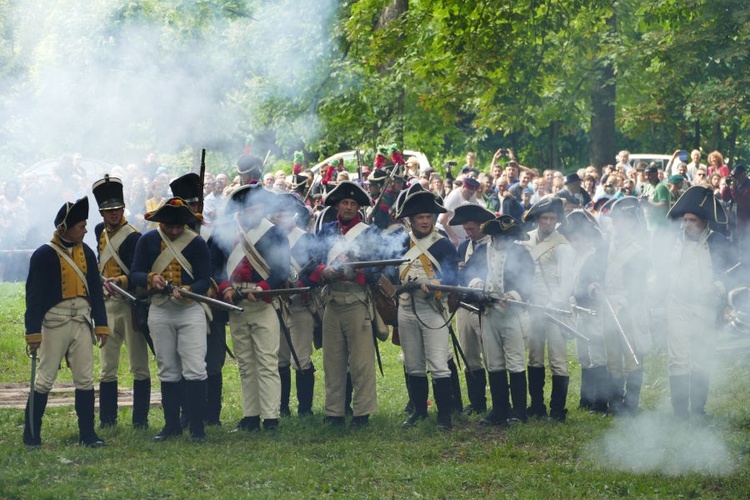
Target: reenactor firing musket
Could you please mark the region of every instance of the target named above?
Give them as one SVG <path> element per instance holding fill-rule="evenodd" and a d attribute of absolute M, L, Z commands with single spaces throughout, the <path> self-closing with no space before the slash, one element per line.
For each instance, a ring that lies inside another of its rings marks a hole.
<path fill-rule="evenodd" d="M 308 293 L 311 289 L 311 287 L 300 287 L 296 288 L 285 288 L 266 290 L 253 291 L 241 290 L 236 290 L 233 297 L 233 302 L 237 303 L 241 300 L 246 299 L 250 293 L 256 298 L 269 297 L 284 296 L 297 295 L 295 294 Z"/>
<path fill-rule="evenodd" d="M 499 296 L 498 294 L 475 288 L 460 286 L 441 285 L 428 283 L 424 283 L 429 290 L 434 291 L 440 291 L 459 294 L 466 302 L 483 303 L 496 303 L 501 302 L 505 304 L 522 306 L 522 307 L 534 309 L 547 313 L 568 316 L 573 315 L 572 311 L 547 307 L 527 302 L 519 301 Z M 412 291 L 421 287 L 422 283 L 416 282 L 412 282 L 397 289 L 397 293 Z"/>
<path fill-rule="evenodd" d="M 103 286 L 111 292 L 114 292 L 121 297 L 127 300 L 131 305 L 136 303 L 137 301 L 136 297 L 131 294 L 112 281 L 108 281 L 103 275 L 100 275 Z"/>
<path fill-rule="evenodd" d="M 405 258 L 401 258 L 397 259 L 374 260 L 370 261 L 354 261 L 337 264 L 333 267 L 345 271 L 352 271 L 360 269 L 375 267 L 381 267 L 398 266 L 402 264 L 410 262 L 410 260 Z"/>
<path fill-rule="evenodd" d="M 173 290 L 178 290 L 183 298 L 191 299 L 195 301 L 207 304 L 218 309 L 221 309 L 229 311 L 242 312 L 244 309 L 235 305 L 192 292 L 181 287 L 174 287 L 171 283 L 167 283 L 164 289 L 165 294 L 172 294 Z"/>

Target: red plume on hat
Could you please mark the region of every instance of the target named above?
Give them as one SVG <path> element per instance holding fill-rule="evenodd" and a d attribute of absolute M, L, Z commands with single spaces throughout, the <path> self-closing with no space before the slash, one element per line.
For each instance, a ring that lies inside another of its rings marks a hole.
<path fill-rule="evenodd" d="M 386 166 L 388 159 L 388 149 L 383 146 L 379 146 L 374 160 L 373 165 L 375 169 L 381 169 Z"/>
<path fill-rule="evenodd" d="M 304 153 L 301 151 L 295 151 L 293 158 L 293 175 L 299 175 L 302 170 L 302 165 L 304 161 Z"/>
<path fill-rule="evenodd" d="M 392 144 L 389 148 L 390 157 L 395 165 L 402 165 L 406 163 L 402 154 L 399 150 L 396 144 Z"/>
<path fill-rule="evenodd" d="M 245 142 L 243 154 L 245 155 L 249 155 L 251 151 L 252 147 L 252 143 L 254 142 L 254 137 L 250 134 L 249 133 L 246 137 Z"/>

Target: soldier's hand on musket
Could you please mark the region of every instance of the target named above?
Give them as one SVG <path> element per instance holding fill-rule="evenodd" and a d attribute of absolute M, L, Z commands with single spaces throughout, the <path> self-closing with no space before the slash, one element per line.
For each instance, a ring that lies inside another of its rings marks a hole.
<path fill-rule="evenodd" d="M 420 286 L 420 289 L 425 293 L 431 293 L 431 291 L 428 287 L 426 283 L 422 283 Z"/>
<path fill-rule="evenodd" d="M 97 334 L 96 336 L 100 349 L 104 347 L 107 341 L 108 337 L 108 335 L 99 335 Z"/>
<path fill-rule="evenodd" d="M 178 287 L 173 287 L 172 290 L 172 294 L 174 298 L 178 299 L 182 299 L 182 296 Z"/>
<path fill-rule="evenodd" d="M 165 279 L 162 275 L 158 274 L 155 274 L 152 279 L 151 282 L 152 288 L 153 288 L 158 291 L 164 290 L 166 288 L 166 284 L 167 284 Z"/>
<path fill-rule="evenodd" d="M 247 300 L 251 302 L 255 302 L 261 300 L 263 299 L 256 298 L 253 294 L 253 292 L 258 292 L 264 290 L 260 287 L 256 285 L 253 289 L 248 291 L 246 296 Z"/>
<path fill-rule="evenodd" d="M 35 356 L 41 344 L 41 342 L 35 342 L 31 343 L 27 343 L 29 352 L 30 357 L 31 356 Z"/>
<path fill-rule="evenodd" d="M 233 304 L 235 303 L 235 296 L 237 293 L 235 289 L 231 287 L 229 287 L 223 291 L 222 297 L 224 301 L 228 303 Z"/>

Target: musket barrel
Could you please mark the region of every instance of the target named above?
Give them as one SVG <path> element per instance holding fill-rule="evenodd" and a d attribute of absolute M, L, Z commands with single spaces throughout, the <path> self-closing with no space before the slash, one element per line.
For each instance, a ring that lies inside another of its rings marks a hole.
<path fill-rule="evenodd" d="M 397 266 L 410 261 L 409 259 L 402 258 L 400 259 L 372 260 L 373 261 L 360 261 L 350 262 L 344 263 L 342 267 L 350 269 L 359 269 L 371 267 L 382 267 Z"/>
<path fill-rule="evenodd" d="M 191 299 L 197 302 L 202 302 L 217 308 L 229 311 L 242 312 L 245 310 L 241 307 L 231 304 L 190 291 L 180 287 L 176 287 L 169 285 L 164 289 L 168 292 L 176 288 L 180 293 L 182 297 Z"/>
<path fill-rule="evenodd" d="M 117 294 L 126 299 L 133 304 L 137 301 L 136 297 L 131 294 L 112 281 L 108 281 L 103 275 L 99 275 L 103 284 L 106 283 L 106 286 L 111 287 Z"/>
<path fill-rule="evenodd" d="M 608 297 L 602 290 L 602 295 L 621 336 L 625 342 L 626 345 L 635 362 L 636 366 L 640 366 L 640 363 L 634 350 L 625 332 L 613 306 Z"/>
<path fill-rule="evenodd" d="M 575 329 L 569 325 L 568 325 L 556 318 L 549 313 L 545 312 L 543 314 L 551 321 L 566 331 L 588 343 L 592 342 L 588 337 L 579 332 Z"/>
<path fill-rule="evenodd" d="M 295 288 L 287 288 L 275 289 L 256 291 L 250 292 L 256 297 L 281 296 L 296 295 L 294 294 L 308 293 L 311 289 L 311 287 L 299 287 Z"/>

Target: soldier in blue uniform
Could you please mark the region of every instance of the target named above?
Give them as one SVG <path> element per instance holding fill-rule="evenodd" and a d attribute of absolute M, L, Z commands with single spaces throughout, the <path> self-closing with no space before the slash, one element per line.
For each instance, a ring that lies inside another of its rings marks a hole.
<path fill-rule="evenodd" d="M 51 241 L 40 247 L 32 254 L 26 286 L 26 308 L 25 319 L 26 341 L 32 354 L 39 353 L 39 363 L 34 389 L 30 395 L 26 410 L 23 437 L 24 445 L 35 447 L 41 445 L 41 426 L 49 392 L 52 388 L 62 361 L 66 355 L 71 368 L 75 390 L 75 407 L 78 420 L 80 444 L 89 447 L 99 447 L 105 444 L 94 431 L 94 387 L 92 342 L 104 347 L 109 331 L 101 284 L 95 254 L 83 241 L 89 209 L 88 198 L 81 198 L 74 203 L 66 202 L 58 212 L 54 222 L 56 230 Z M 33 403 L 33 423 L 30 414 L 30 407 Z"/>

